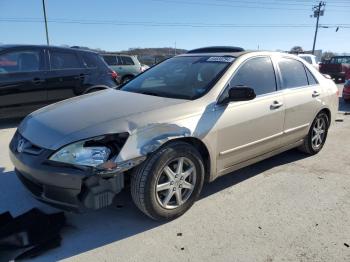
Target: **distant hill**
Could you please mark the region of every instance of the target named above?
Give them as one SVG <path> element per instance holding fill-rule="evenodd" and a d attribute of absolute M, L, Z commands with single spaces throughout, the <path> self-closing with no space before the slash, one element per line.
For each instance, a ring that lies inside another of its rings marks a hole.
<path fill-rule="evenodd" d="M 122 53 L 126 53 L 126 54 L 142 56 L 146 55 L 157 56 L 174 56 L 176 52 L 176 54 L 181 54 L 187 52 L 187 50 L 183 49 L 175 49 L 171 47 L 165 47 L 161 48 L 131 48 L 126 51 L 121 51 Z"/>
<path fill-rule="evenodd" d="M 114 53 L 121 54 L 136 55 L 141 63 L 143 64 L 152 65 L 160 62 L 167 58 L 172 57 L 176 54 L 176 55 L 185 53 L 188 51 L 184 49 L 175 49 L 171 47 L 155 48 L 131 48 L 127 50 L 119 51 L 109 51 L 103 50 L 99 48 L 91 48 L 83 46 L 76 47 L 78 48 L 95 51 L 101 53 Z M 64 47 L 70 47 L 67 45 L 60 45 Z"/>
<path fill-rule="evenodd" d="M 130 55 L 136 55 L 141 63 L 149 65 L 152 65 L 160 62 L 167 58 L 172 57 L 175 55 L 182 54 L 187 52 L 187 50 L 183 49 L 176 49 L 169 47 L 166 47 L 162 48 L 130 48 L 129 50 L 125 51 L 121 51 L 121 53 L 124 53 Z"/>

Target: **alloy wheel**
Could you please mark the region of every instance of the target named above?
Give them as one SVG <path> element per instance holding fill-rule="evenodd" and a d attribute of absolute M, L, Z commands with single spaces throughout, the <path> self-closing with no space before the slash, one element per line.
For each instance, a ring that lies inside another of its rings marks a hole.
<path fill-rule="evenodd" d="M 326 132 L 326 126 L 327 124 L 325 119 L 321 117 L 315 121 L 312 131 L 312 147 L 315 149 L 317 149 L 321 147 L 324 141 Z"/>
<path fill-rule="evenodd" d="M 185 157 L 180 157 L 170 161 L 162 170 L 161 174 L 158 179 L 156 185 L 156 195 L 158 203 L 165 209 L 173 209 L 178 207 L 184 204 L 188 200 L 192 193 L 195 187 L 196 181 L 196 168 L 193 162 L 189 159 Z"/>

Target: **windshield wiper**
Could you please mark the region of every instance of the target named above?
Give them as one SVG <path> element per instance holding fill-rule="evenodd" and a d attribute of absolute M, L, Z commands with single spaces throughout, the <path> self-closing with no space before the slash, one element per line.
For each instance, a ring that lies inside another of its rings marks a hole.
<path fill-rule="evenodd" d="M 142 91 L 144 92 L 139 92 L 142 94 L 154 96 L 158 96 L 159 98 L 160 95 L 156 93 L 149 91 Z"/>

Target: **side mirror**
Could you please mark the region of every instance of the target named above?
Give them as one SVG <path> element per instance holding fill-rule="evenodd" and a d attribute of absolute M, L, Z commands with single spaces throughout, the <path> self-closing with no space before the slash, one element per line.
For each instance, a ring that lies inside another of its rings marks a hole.
<path fill-rule="evenodd" d="M 246 86 L 237 86 L 230 88 L 228 91 L 228 98 L 229 102 L 236 101 L 246 101 L 253 100 L 256 96 L 254 89 L 251 88 Z"/>

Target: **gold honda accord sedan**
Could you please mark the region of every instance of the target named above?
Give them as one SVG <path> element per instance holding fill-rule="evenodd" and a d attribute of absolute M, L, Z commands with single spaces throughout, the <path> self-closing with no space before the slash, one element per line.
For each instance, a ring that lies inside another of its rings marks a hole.
<path fill-rule="evenodd" d="M 153 67 L 116 89 L 109 89 L 59 102 L 34 112 L 22 121 L 10 144 L 10 155 L 18 177 L 37 199 L 60 208 L 79 211 L 102 208 L 111 205 L 121 190 L 130 185 L 132 198 L 139 209 L 151 218 L 158 220 L 172 219 L 181 215 L 189 209 L 200 195 L 204 182 L 210 182 L 221 176 L 243 167 L 296 147 L 308 154 L 317 154 L 325 144 L 328 129 L 335 116 L 338 106 L 338 91 L 335 84 L 297 56 L 274 52 L 247 52 L 237 47 L 209 47 L 197 49 L 169 59 Z"/>

